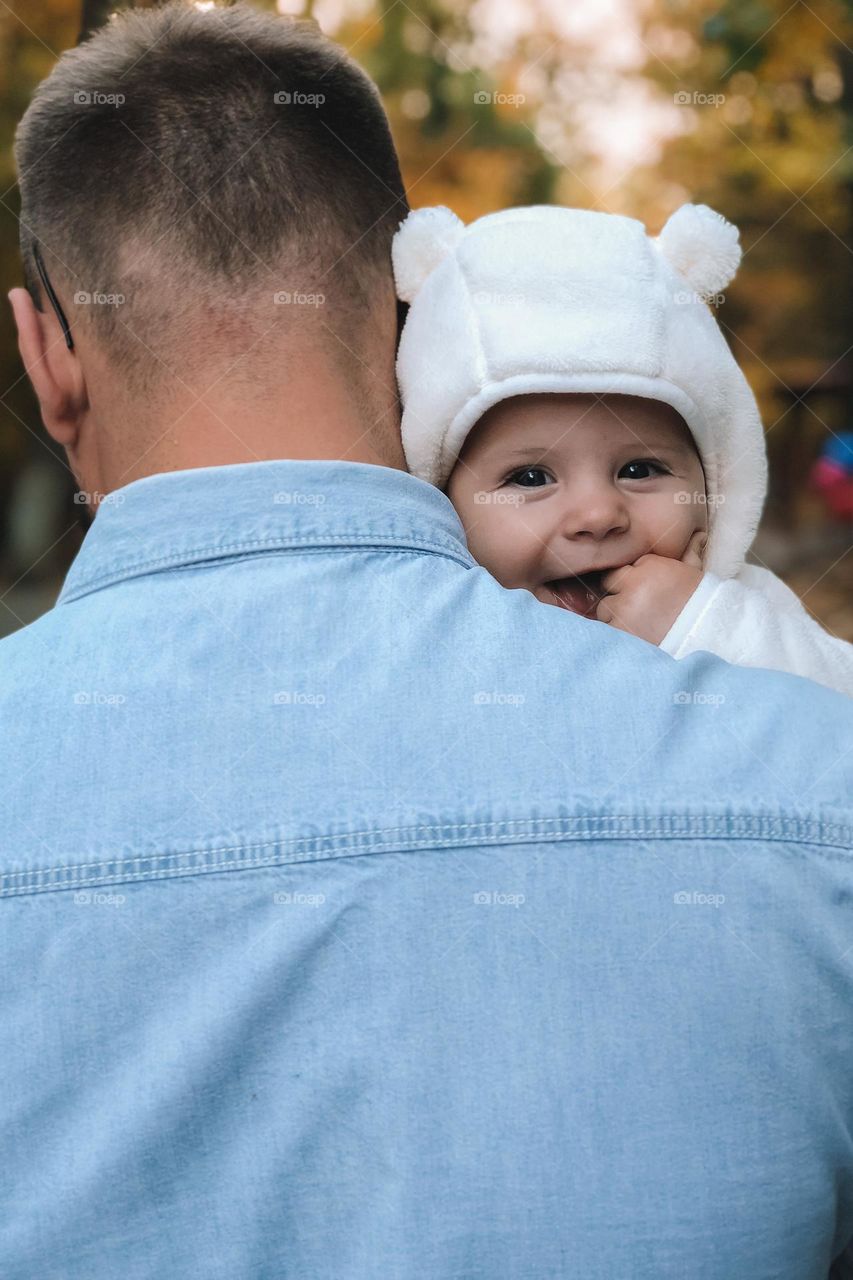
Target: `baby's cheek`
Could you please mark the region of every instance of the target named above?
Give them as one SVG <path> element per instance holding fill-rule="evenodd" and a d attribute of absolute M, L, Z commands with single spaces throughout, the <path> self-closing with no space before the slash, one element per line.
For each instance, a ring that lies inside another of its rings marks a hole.
<path fill-rule="evenodd" d="M 468 535 L 469 547 L 475 559 L 486 568 L 500 581 L 504 583 L 515 576 L 518 567 L 519 555 L 518 541 L 514 539 L 508 526 L 511 522 L 506 513 L 491 509 L 473 524 Z"/>
<path fill-rule="evenodd" d="M 668 494 L 662 494 L 653 514 L 649 533 L 656 554 L 680 560 L 695 532 L 706 528 L 706 506 L 699 500 L 702 495 L 683 488 Z"/>
<path fill-rule="evenodd" d="M 493 515 L 488 506 L 481 503 L 475 503 L 471 495 L 466 493 L 454 495 L 452 490 L 448 490 L 448 495 L 451 499 L 465 531 L 467 544 L 473 556 L 482 563 L 484 554 L 488 555 L 496 539 L 496 533 L 493 522 Z"/>
<path fill-rule="evenodd" d="M 531 573 L 530 534 L 519 521 L 516 512 L 511 509 L 486 504 L 469 524 L 464 521 L 469 549 L 475 560 L 482 565 L 503 585 L 507 587 L 526 585 Z"/>

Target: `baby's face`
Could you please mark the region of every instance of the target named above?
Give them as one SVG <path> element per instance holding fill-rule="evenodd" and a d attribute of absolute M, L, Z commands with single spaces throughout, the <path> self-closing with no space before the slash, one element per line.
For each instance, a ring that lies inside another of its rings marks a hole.
<path fill-rule="evenodd" d="M 688 428 L 676 410 L 660 402 L 622 395 L 537 394 L 520 396 L 498 403 L 472 428 L 446 488 L 463 524 L 471 554 L 506 588 L 526 588 L 541 600 L 592 617 L 601 596 L 600 572 L 630 564 L 648 552 L 680 560 L 694 533 L 707 529 L 704 472 Z"/>

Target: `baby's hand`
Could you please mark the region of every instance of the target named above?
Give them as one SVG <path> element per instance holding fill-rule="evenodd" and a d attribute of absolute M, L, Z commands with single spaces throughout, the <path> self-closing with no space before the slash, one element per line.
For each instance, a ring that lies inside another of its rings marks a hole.
<path fill-rule="evenodd" d="M 701 531 L 694 534 L 681 560 L 674 560 L 651 553 L 642 556 L 633 564 L 611 571 L 603 576 L 602 585 L 608 594 L 600 601 L 596 611 L 597 619 L 658 645 L 664 637 L 702 579 L 701 553 L 708 536 Z"/>

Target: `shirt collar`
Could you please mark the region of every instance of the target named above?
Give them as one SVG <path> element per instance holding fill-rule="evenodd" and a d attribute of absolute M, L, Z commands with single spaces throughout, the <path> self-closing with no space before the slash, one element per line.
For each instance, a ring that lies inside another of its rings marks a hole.
<path fill-rule="evenodd" d="M 125 579 L 191 564 L 290 548 L 390 547 L 443 554 L 467 566 L 474 565 L 458 515 L 444 492 L 404 471 L 372 464 L 331 460 L 276 460 L 160 473 L 134 481 L 103 498 L 58 597 L 58 605 Z"/>

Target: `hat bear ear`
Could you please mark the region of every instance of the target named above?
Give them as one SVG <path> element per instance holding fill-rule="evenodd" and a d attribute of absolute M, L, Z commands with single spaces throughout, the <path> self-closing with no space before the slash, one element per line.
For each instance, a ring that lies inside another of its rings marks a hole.
<path fill-rule="evenodd" d="M 392 262 L 398 298 L 411 303 L 428 276 L 455 248 L 466 226 L 457 215 L 444 205 L 410 211 L 392 240 Z"/>
<path fill-rule="evenodd" d="M 738 229 L 721 215 L 705 205 L 685 204 L 670 216 L 657 239 L 658 246 L 672 267 L 701 295 L 715 294 L 728 285 L 735 276 L 742 257 Z"/>

